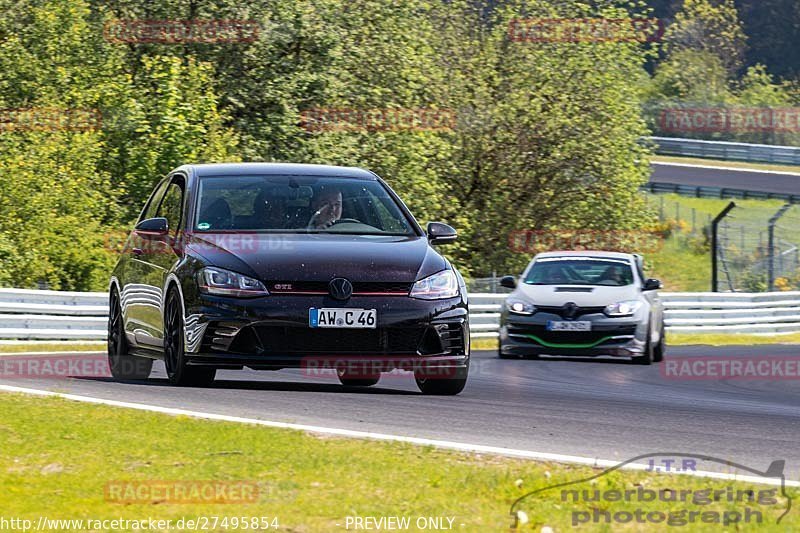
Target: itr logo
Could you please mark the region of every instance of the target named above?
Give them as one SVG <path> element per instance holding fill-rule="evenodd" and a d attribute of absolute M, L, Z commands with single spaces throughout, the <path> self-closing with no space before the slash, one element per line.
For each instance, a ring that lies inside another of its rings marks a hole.
<path fill-rule="evenodd" d="M 650 459 L 648 462 L 648 468 L 644 471 L 653 472 L 696 472 L 697 461 L 694 459 L 683 458 L 680 465 L 677 465 L 678 461 L 674 459 L 663 459 L 657 463 L 655 459 Z"/>

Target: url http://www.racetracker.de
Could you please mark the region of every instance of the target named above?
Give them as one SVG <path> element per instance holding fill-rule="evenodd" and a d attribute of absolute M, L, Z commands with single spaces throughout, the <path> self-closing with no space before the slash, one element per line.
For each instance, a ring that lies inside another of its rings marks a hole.
<path fill-rule="evenodd" d="M 136 519 L 121 518 L 105 519 L 59 519 L 42 516 L 35 520 L 31 519 L 7 517 L 0 516 L 0 531 L 19 531 L 24 532 L 35 531 L 148 531 L 181 530 L 185 531 L 254 530 L 277 530 L 280 526 L 278 517 L 250 517 L 198 516 L 190 518 L 170 519 L 156 519 L 152 518 Z"/>

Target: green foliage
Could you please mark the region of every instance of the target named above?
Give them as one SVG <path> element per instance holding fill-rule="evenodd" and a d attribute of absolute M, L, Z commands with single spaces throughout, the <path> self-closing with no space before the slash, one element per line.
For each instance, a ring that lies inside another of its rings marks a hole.
<path fill-rule="evenodd" d="M 718 58 L 728 74 L 734 75 L 742 65 L 747 40 L 733 0 L 685 0 L 681 11 L 677 13 L 665 36 L 669 53 L 685 50 L 703 51 L 712 54 Z"/>
<path fill-rule="evenodd" d="M 592 6 L 582 1 L 511 0 L 490 11 L 469 1 L 431 2 L 424 0 L 312 0 L 305 2 L 211 0 L 142 2 L 135 0 L 0 0 L 0 107 L 98 108 L 103 116 L 101 127 L 88 131 L 0 132 L 0 283 L 34 287 L 41 279 L 60 289 L 103 289 L 115 258 L 102 237 L 111 228 L 129 227 L 157 179 L 182 163 L 250 160 L 314 162 L 368 167 L 387 179 L 421 221 L 443 220 L 457 227 L 462 239 L 444 250 L 468 276 L 518 270 L 530 258 L 510 252 L 507 235 L 516 230 L 625 230 L 649 227 L 654 217 L 637 190 L 648 177 L 648 151 L 636 142 L 649 132 L 640 110 L 640 99 L 773 105 L 800 100 L 791 84 L 775 81 L 763 67 L 754 66 L 738 82 L 732 75 L 741 64 L 744 35 L 731 1 L 688 0 L 667 34 L 666 56 L 650 81 L 645 66 L 655 55 L 651 47 L 633 42 L 577 43 L 516 42 L 508 37 L 509 22 L 515 18 L 624 18 L 650 15 L 638 4 L 618 1 Z M 249 43 L 117 44 L 103 39 L 103 25 L 118 19 L 254 19 L 262 25 L 259 38 Z M 365 109 L 435 108 L 454 112 L 458 118 L 452 131 L 346 131 L 314 133 L 301 128 L 301 112 L 322 107 Z"/>

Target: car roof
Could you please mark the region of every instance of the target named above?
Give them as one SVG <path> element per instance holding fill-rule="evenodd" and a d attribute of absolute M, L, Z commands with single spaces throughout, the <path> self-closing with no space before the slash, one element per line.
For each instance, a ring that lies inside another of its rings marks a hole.
<path fill-rule="evenodd" d="M 592 257 L 599 258 L 620 259 L 633 260 L 637 257 L 633 254 L 617 252 L 601 251 L 560 251 L 544 252 L 536 255 L 535 259 L 549 258 L 554 257 Z"/>
<path fill-rule="evenodd" d="M 355 167 L 350 167 L 327 165 L 288 163 L 221 163 L 217 164 L 199 164 L 185 165 L 176 170 L 192 170 L 197 177 L 212 176 L 218 177 L 250 175 L 295 175 L 327 177 L 342 177 L 374 180 L 378 177 L 373 173 L 367 170 Z"/>

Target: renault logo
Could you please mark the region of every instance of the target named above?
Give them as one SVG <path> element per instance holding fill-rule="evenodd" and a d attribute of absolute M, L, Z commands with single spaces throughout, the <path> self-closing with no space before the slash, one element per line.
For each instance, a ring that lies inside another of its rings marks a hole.
<path fill-rule="evenodd" d="M 352 295 L 353 287 L 350 281 L 344 278 L 333 278 L 329 284 L 329 293 L 334 299 L 341 300 L 348 300 Z"/>
<path fill-rule="evenodd" d="M 579 307 L 573 302 L 568 302 L 562 306 L 562 315 L 564 318 L 572 320 L 578 315 Z"/>

